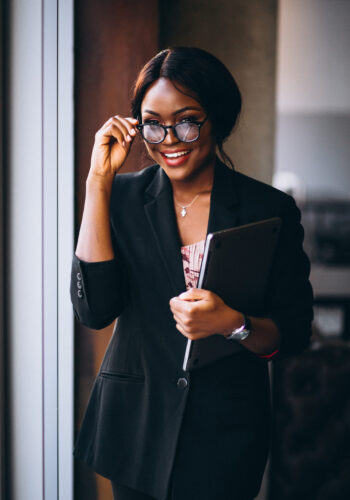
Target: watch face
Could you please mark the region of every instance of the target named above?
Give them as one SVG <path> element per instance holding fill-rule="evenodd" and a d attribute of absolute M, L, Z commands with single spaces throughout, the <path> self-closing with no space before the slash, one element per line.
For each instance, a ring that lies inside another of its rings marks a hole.
<path fill-rule="evenodd" d="M 229 335 L 225 338 L 235 340 L 242 340 L 246 339 L 249 335 L 251 331 L 251 323 L 249 317 L 245 315 L 243 315 L 244 317 L 244 321 L 243 325 L 239 328 L 235 330 Z"/>
<path fill-rule="evenodd" d="M 246 339 L 249 335 L 251 330 L 245 329 L 243 331 L 239 332 L 232 332 L 229 336 L 225 337 L 228 339 L 237 340 L 242 340 Z"/>
<path fill-rule="evenodd" d="M 250 332 L 250 330 L 246 329 L 244 330 L 239 334 L 238 334 L 239 336 L 239 340 L 243 340 L 247 338 L 249 336 Z"/>

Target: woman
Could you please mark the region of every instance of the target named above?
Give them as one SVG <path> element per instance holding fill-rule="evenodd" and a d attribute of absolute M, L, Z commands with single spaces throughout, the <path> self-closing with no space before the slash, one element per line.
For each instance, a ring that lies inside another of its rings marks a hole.
<path fill-rule="evenodd" d="M 116 499 L 231 500 L 252 500 L 258 492 L 267 456 L 269 436 L 269 388 L 266 358 L 276 353 L 280 356 L 298 352 L 308 344 L 312 317 L 312 292 L 308 280 L 309 264 L 302 248 L 303 231 L 300 225 L 300 214 L 292 198 L 266 185 L 236 172 L 217 159 L 217 151 L 227 161 L 222 145 L 233 129 L 241 109 L 241 96 L 235 81 L 224 65 L 213 56 L 200 49 L 178 47 L 162 51 L 145 65 L 136 82 L 132 104 L 132 118 L 111 117 L 96 134 L 87 184 L 85 207 L 72 272 L 71 296 L 76 315 L 81 322 L 94 329 L 104 328 L 118 317 L 117 325 L 97 377 L 74 453 L 97 471 L 111 480 Z M 263 315 L 252 317 L 230 308 L 215 293 L 195 288 L 206 233 L 269 218 L 280 216 L 283 222 Z M 241 342 L 245 350 L 189 373 L 183 372 L 182 365 L 187 339 L 196 339 L 216 334 L 234 338 L 242 329 L 247 330 Z M 142 134 L 147 151 L 156 164 L 137 173 L 119 175 L 137 133 Z"/>

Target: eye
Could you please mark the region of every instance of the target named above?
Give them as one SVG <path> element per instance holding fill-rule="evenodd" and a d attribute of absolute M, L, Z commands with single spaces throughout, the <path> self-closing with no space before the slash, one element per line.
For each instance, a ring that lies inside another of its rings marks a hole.
<path fill-rule="evenodd" d="M 194 124 L 198 123 L 199 120 L 195 117 L 191 116 L 188 116 L 183 118 L 178 122 L 181 123 L 196 123 Z"/>
<path fill-rule="evenodd" d="M 154 119 L 146 119 L 142 122 L 145 124 L 154 125 L 159 125 L 159 121 Z"/>

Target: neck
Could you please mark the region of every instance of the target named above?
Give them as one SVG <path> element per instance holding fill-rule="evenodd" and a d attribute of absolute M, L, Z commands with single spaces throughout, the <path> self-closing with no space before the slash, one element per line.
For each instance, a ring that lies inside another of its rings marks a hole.
<path fill-rule="evenodd" d="M 213 163 L 198 171 L 194 175 L 187 179 L 183 181 L 171 181 L 173 192 L 174 197 L 180 202 L 182 201 L 184 204 L 190 201 L 199 193 L 211 192 L 213 184 L 214 175 L 214 171 L 215 161 Z"/>

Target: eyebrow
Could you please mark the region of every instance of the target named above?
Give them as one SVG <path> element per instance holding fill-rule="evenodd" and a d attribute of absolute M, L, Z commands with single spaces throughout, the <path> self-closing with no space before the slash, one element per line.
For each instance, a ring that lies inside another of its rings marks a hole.
<path fill-rule="evenodd" d="M 181 113 L 185 111 L 191 110 L 202 111 L 202 109 L 198 107 L 187 106 L 178 110 L 173 113 L 172 114 L 172 115 L 176 115 Z M 147 109 L 143 111 L 145 112 L 143 113 L 148 113 L 156 116 L 160 116 L 160 114 L 154 111 Z"/>

